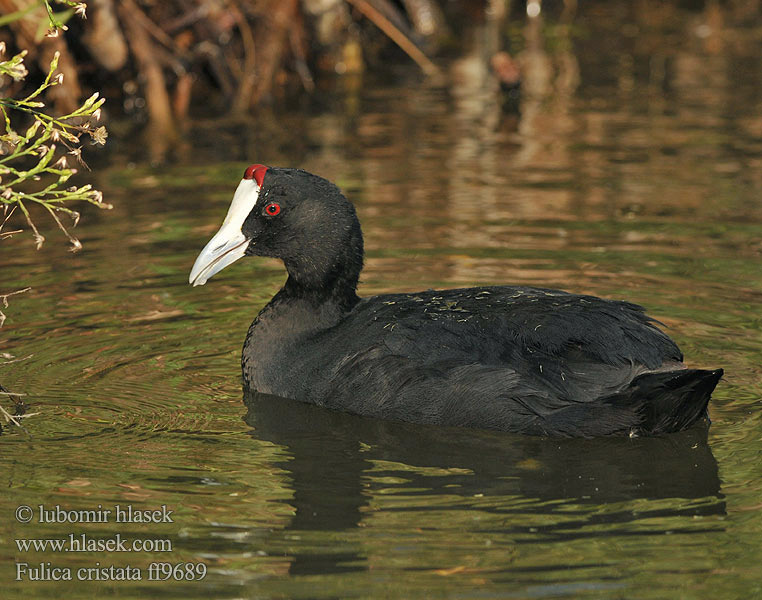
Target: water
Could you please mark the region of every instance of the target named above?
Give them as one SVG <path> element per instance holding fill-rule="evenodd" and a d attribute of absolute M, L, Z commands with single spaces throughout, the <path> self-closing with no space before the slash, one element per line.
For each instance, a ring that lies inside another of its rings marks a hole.
<path fill-rule="evenodd" d="M 309 109 L 241 124 L 198 122 L 192 145 L 167 167 L 151 168 L 112 130 L 116 152 L 93 173 L 114 211 L 87 211 L 78 230 L 86 250 L 73 256 L 54 232 L 38 253 L 27 236 L 2 242 L 2 292 L 31 284 L 33 291 L 11 299 L 1 350 L 21 360 L 0 366 L 0 383 L 25 395 L 36 415 L 27 419 L 28 434 L 6 431 L 1 438 L 6 492 L 0 500 L 4 598 L 90 597 L 317 598 L 750 598 L 762 595 L 762 410 L 762 137 L 761 24 L 736 8 L 645 12 L 595 2 L 576 14 L 544 14 L 539 21 L 513 20 L 507 32 L 526 62 L 521 118 L 505 114 L 479 58 L 490 52 L 491 24 L 476 30 L 465 57 L 452 64 L 450 89 L 421 86 L 414 70 L 399 69 L 399 82 L 378 81 L 327 92 Z M 252 162 L 300 166 L 336 181 L 358 206 L 368 253 L 361 294 L 500 283 L 528 284 L 627 299 L 647 305 L 682 346 L 691 365 L 727 369 L 711 405 L 712 427 L 657 439 L 556 440 L 375 422 L 266 397 L 241 398 L 238 357 L 248 323 L 285 280 L 278 262 L 251 258 L 225 270 L 201 289 L 187 286 L 189 266 L 219 224 L 244 166 Z M 21 524 L 13 516 L 18 505 L 73 510 L 120 507 L 172 509 L 172 523 Z M 14 539 L 65 537 L 69 534 L 171 541 L 172 552 L 22 552 Z M 132 566 L 142 569 L 143 581 L 15 582 L 17 562 L 55 567 Z M 204 563 L 208 572 L 201 582 L 146 581 L 150 562 Z"/>

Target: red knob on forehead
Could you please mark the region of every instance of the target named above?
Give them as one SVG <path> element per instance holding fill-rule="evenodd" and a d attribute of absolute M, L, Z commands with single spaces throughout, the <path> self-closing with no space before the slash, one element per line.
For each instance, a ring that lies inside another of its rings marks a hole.
<path fill-rule="evenodd" d="M 246 169 L 244 173 L 243 179 L 248 180 L 254 179 L 259 187 L 261 187 L 266 172 L 269 167 L 259 164 L 253 164 Z"/>

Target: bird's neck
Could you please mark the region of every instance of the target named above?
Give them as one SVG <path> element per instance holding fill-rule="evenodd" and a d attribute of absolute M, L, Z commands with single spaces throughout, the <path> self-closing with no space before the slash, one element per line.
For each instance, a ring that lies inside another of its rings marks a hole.
<path fill-rule="evenodd" d="M 356 220 L 347 227 L 335 227 L 332 231 L 337 237 L 328 236 L 312 247 L 293 255 L 281 256 L 288 272 L 288 278 L 283 287 L 262 310 L 250 329 L 246 344 L 272 348 L 274 344 L 283 347 L 298 345 L 321 331 L 337 325 L 355 306 L 359 301 L 356 290 L 363 263 L 363 241 L 359 224 Z"/>
<path fill-rule="evenodd" d="M 289 361 L 322 332 L 339 324 L 359 301 L 356 292 L 357 276 L 353 278 L 346 274 L 320 286 L 291 273 L 283 287 L 261 311 L 250 327 L 244 345 L 242 360 L 243 377 L 246 386 L 275 394 L 278 365 Z"/>
<path fill-rule="evenodd" d="M 273 300 L 287 304 L 292 303 L 305 303 L 323 314 L 328 307 L 332 307 L 339 312 L 349 312 L 359 300 L 356 291 L 363 262 L 363 243 L 359 223 L 355 222 L 352 226 L 343 230 L 341 238 L 318 243 L 308 251 L 296 256 L 284 257 L 284 263 L 289 275 L 283 287 Z"/>
<path fill-rule="evenodd" d="M 336 274 L 317 280 L 309 278 L 304 278 L 302 273 L 295 274 L 289 271 L 289 276 L 283 287 L 273 300 L 287 305 L 292 304 L 302 304 L 313 307 L 317 311 L 323 312 L 329 306 L 335 307 L 338 312 L 349 312 L 359 300 L 356 291 L 359 274 L 344 273 Z"/>
<path fill-rule="evenodd" d="M 353 255 L 348 248 L 342 254 L 331 258 L 316 253 L 306 257 L 284 260 L 289 275 L 282 288 L 261 312 L 257 321 L 263 322 L 277 323 L 283 337 L 298 337 L 334 326 L 348 313 L 352 310 L 359 300 L 356 290 L 362 265 L 362 249 Z"/>
<path fill-rule="evenodd" d="M 354 294 L 354 299 L 327 297 L 312 290 L 305 290 L 294 284 L 290 277 L 284 286 L 261 311 L 255 323 L 260 333 L 267 332 L 266 337 L 274 337 L 282 344 L 297 342 L 320 331 L 334 326 L 343 319 L 359 299 Z"/>

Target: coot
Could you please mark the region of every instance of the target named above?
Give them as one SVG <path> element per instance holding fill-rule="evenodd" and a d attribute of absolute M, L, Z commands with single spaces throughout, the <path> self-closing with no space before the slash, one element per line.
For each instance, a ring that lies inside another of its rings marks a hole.
<path fill-rule="evenodd" d="M 245 388 L 370 417 L 419 423 L 496 429 L 535 435 L 569 436 L 648 435 L 681 430 L 706 417 L 709 398 L 724 371 L 686 369 L 678 347 L 637 304 L 532 287 L 494 286 L 357 297 L 356 289 L 363 262 L 363 238 L 354 207 L 331 182 L 303 170 L 255 165 L 247 167 L 221 228 L 200 253 L 190 273 L 190 284 L 203 285 L 210 277 L 243 256 L 267 256 L 282 259 L 288 272 L 287 282 L 252 322 L 243 347 L 242 366 Z"/>

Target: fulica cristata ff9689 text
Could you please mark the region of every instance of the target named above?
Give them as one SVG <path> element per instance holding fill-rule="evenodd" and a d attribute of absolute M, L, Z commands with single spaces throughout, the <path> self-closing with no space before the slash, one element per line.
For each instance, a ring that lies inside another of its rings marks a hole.
<path fill-rule="evenodd" d="M 220 230 L 203 249 L 190 272 L 190 283 L 199 285 L 241 257 L 254 255 L 281 258 L 289 275 L 283 287 L 261 311 L 248 330 L 242 354 L 243 381 L 249 389 L 370 417 L 442 425 L 486 428 L 538 435 L 583 436 L 660 434 L 684 429 L 706 416 L 709 398 L 723 370 L 686 369 L 678 346 L 635 304 L 545 289 L 503 286 L 424 291 L 359 298 L 355 292 L 363 262 L 363 238 L 354 207 L 331 182 L 302 170 L 251 165 L 245 172 Z"/>

